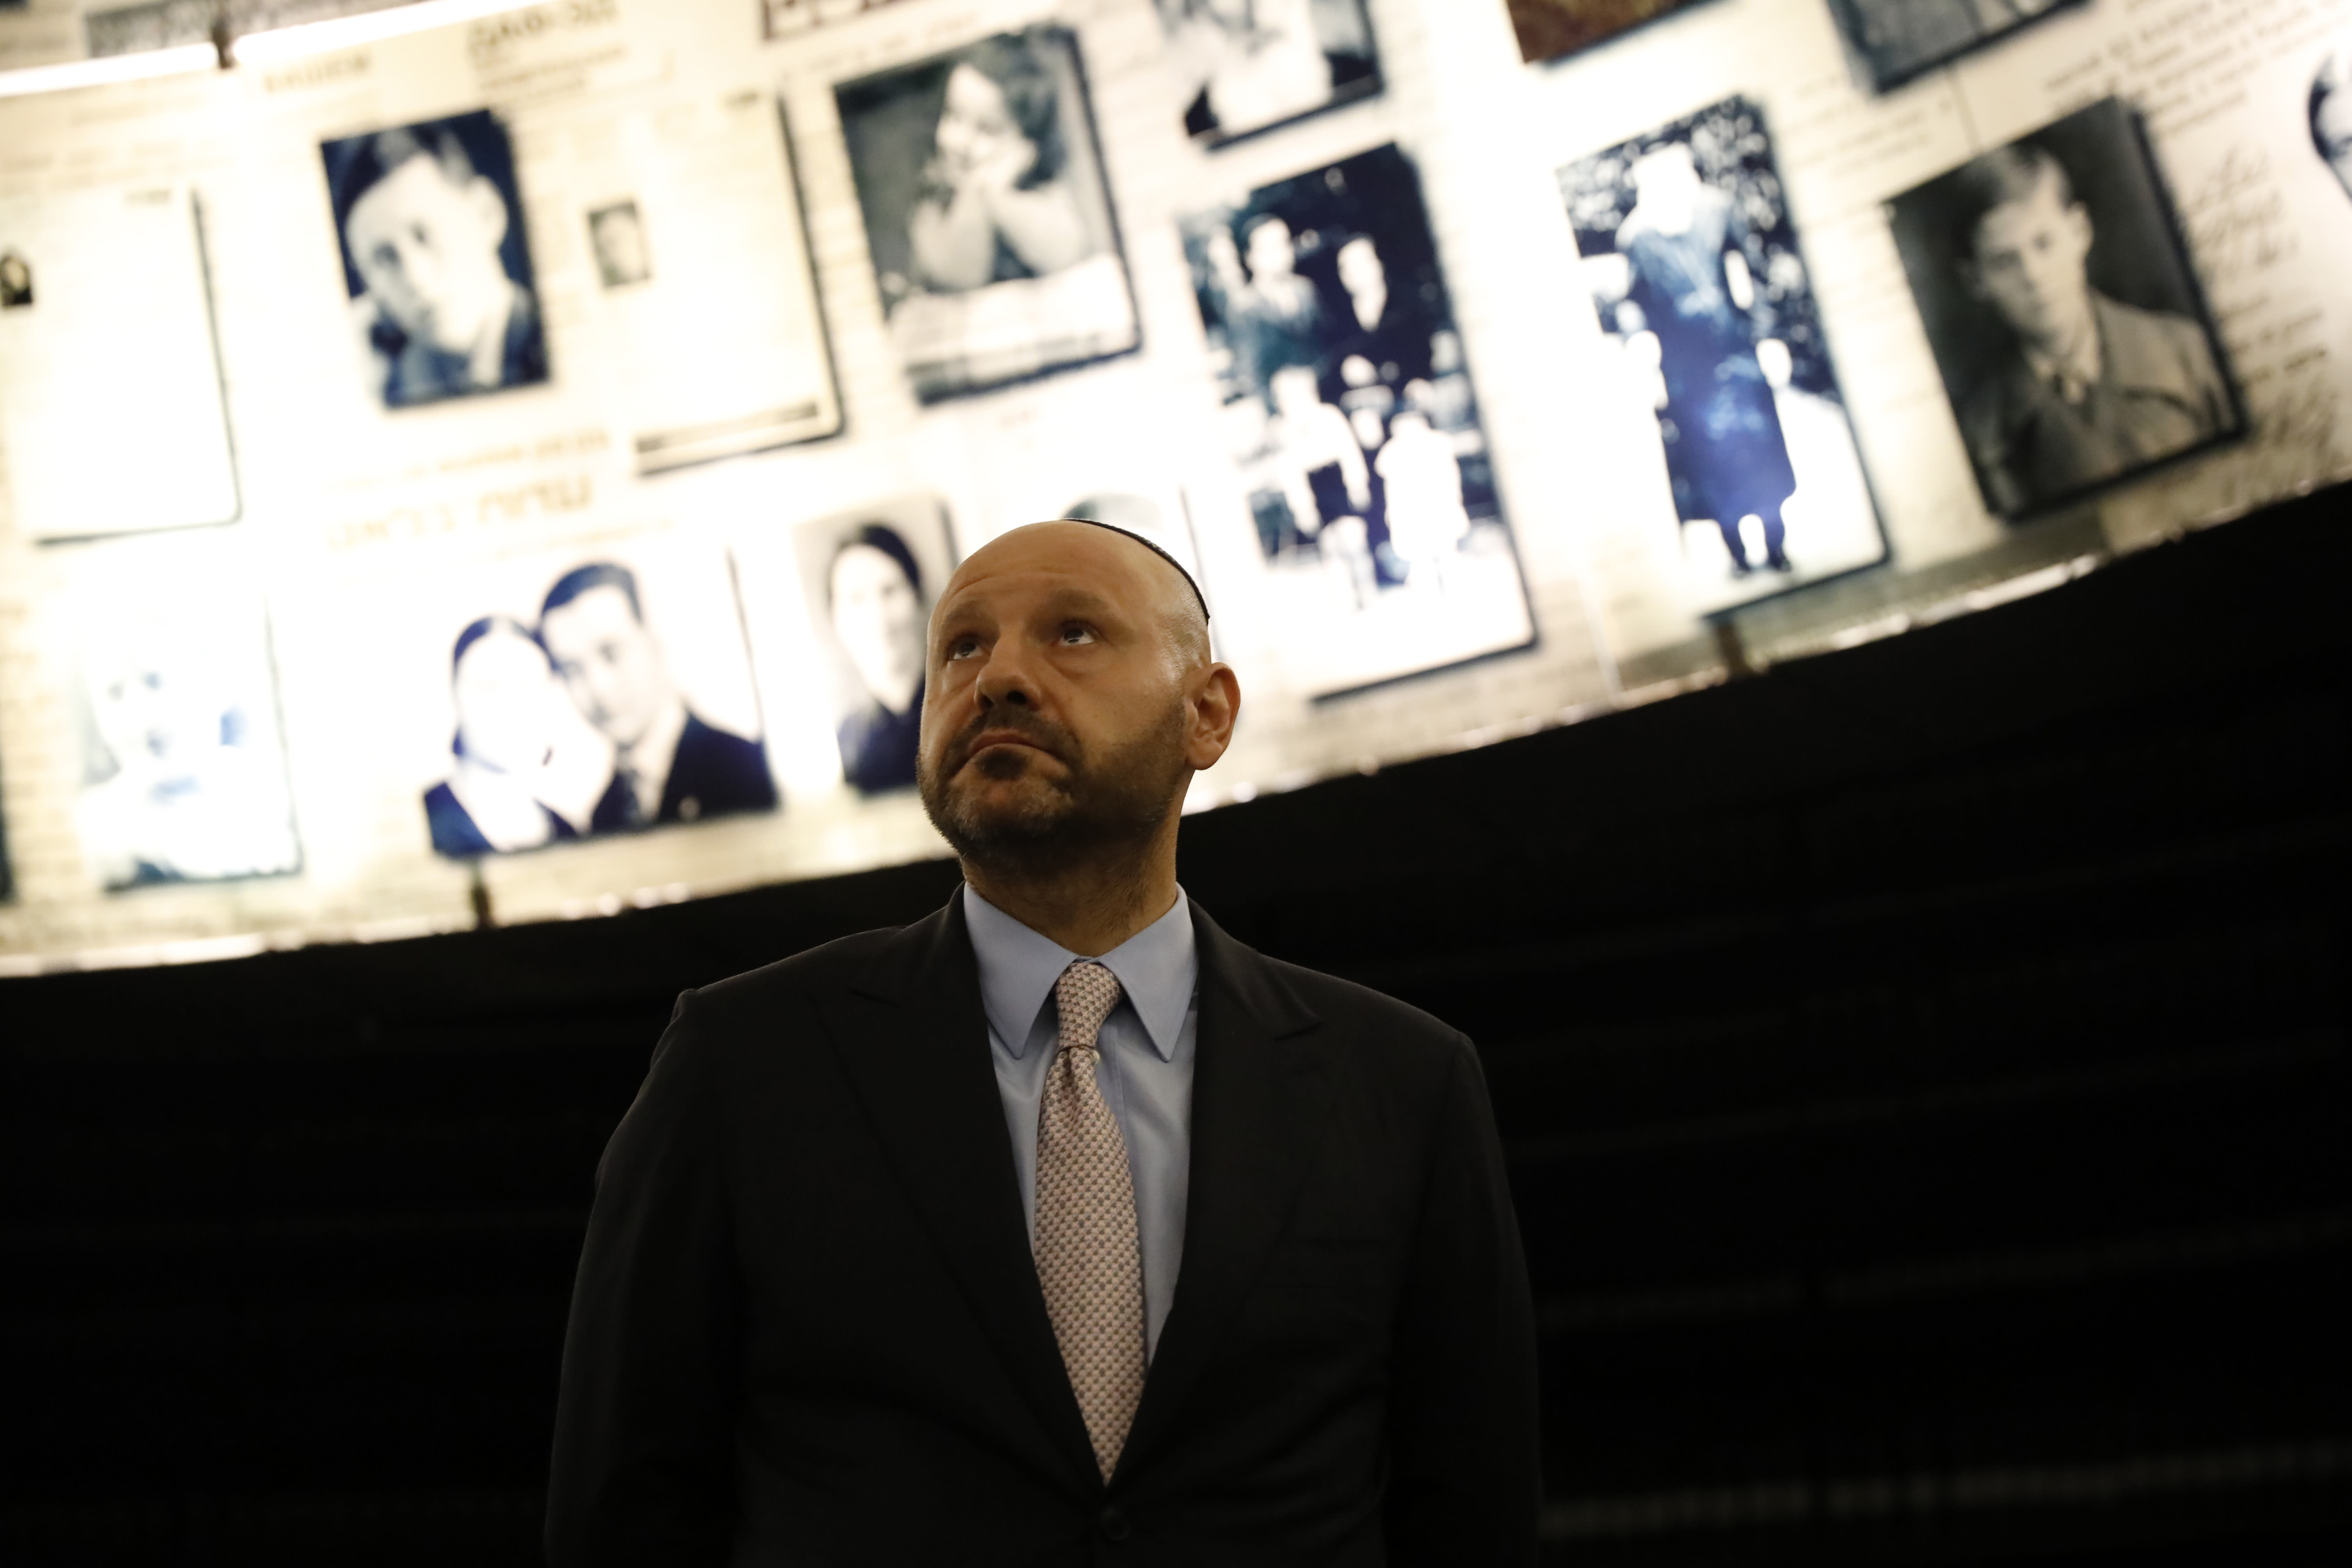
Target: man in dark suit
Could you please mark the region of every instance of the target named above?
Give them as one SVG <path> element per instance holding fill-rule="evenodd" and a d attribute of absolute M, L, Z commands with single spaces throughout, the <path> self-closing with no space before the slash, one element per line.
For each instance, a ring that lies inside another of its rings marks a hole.
<path fill-rule="evenodd" d="M 1460 1033 L 1376 992 L 1265 958 L 1223 933 L 1175 883 L 1177 815 L 1192 775 L 1224 752 L 1239 705 L 1234 674 L 1209 658 L 1205 607 L 1180 567 L 1138 539 L 1101 525 L 1066 521 L 1013 531 L 966 561 L 931 616 L 919 790 L 967 877 L 946 908 L 909 927 L 858 934 L 685 995 L 601 1167 L 564 1355 L 546 1541 L 556 1568 L 611 1563 L 1529 1563 L 1538 1497 L 1532 1316 L 1523 1259 L 1477 1057 Z"/>
<path fill-rule="evenodd" d="M 541 608 L 540 637 L 580 712 L 614 744 L 614 775 L 593 811 L 590 832 L 603 833 L 776 807 L 779 799 L 760 744 L 711 725 L 690 710 L 671 677 L 667 660 L 644 616 L 635 577 L 625 566 L 597 562 L 569 572 L 550 589 Z"/>

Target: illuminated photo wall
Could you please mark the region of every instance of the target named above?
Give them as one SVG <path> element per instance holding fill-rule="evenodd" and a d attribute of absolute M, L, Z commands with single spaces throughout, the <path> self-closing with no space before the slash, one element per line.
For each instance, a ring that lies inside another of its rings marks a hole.
<path fill-rule="evenodd" d="M 1727 642 L 1760 664 L 1857 642 L 2067 579 L 2110 556 L 2352 475 L 2338 414 L 2351 396 L 2352 0 L 2084 0 L 1989 7 L 1953 0 L 583 0 L 260 6 L 225 65 L 174 8 L 30 0 L 0 18 L 0 970 L 147 962 L 593 913 L 941 854 L 911 789 L 924 618 L 958 561 L 1010 527 L 1087 516 L 1143 532 L 1197 572 L 1245 697 L 1234 751 L 1195 785 L 1195 809 L 1582 718 L 1720 679 Z"/>

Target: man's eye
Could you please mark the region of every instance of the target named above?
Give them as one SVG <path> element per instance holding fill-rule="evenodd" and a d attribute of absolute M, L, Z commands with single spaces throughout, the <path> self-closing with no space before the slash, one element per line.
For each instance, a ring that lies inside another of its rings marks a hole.
<path fill-rule="evenodd" d="M 947 657 L 951 659 L 960 659 L 968 658 L 977 652 L 979 645 L 975 637 L 966 636 L 954 638 L 947 646 Z"/>
<path fill-rule="evenodd" d="M 1095 640 L 1095 635 L 1091 627 L 1076 623 L 1066 626 L 1062 630 L 1059 640 L 1066 646 L 1081 646 Z"/>

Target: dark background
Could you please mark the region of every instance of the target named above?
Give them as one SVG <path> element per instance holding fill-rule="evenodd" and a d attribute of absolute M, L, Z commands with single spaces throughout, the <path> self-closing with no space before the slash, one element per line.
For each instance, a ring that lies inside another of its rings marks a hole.
<path fill-rule="evenodd" d="M 2151 552 L 2040 597 L 1598 721 L 1228 808 L 1186 823 L 1185 883 L 1232 931 L 1274 953 L 1370 981 L 1470 1029 L 1485 1054 L 1541 1305 L 1552 1561 L 1582 1564 L 2321 1564 L 2352 1560 L 2352 1268 L 2344 955 L 2352 860 L 2352 628 L 2339 600 L 2352 561 L 2346 493 L 2333 492 Z M 592 921 L 205 965 L 0 982 L 0 1561 L 15 1563 L 525 1563 L 532 1562 L 563 1314 L 597 1153 L 635 1087 L 675 992 L 834 935 L 932 909 L 954 879 L 935 863 Z"/>

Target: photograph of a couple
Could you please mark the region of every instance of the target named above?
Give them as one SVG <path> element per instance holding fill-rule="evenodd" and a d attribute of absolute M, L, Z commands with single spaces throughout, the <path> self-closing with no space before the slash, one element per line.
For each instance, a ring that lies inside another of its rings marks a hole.
<path fill-rule="evenodd" d="M 451 717 L 450 761 L 446 775 L 423 794 L 434 850 L 466 859 L 591 837 L 777 808 L 781 799 L 766 761 L 738 616 L 658 593 L 643 565 L 604 556 L 576 564 L 558 575 L 525 613 L 494 611 L 469 620 L 455 636 L 446 669 Z"/>

